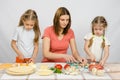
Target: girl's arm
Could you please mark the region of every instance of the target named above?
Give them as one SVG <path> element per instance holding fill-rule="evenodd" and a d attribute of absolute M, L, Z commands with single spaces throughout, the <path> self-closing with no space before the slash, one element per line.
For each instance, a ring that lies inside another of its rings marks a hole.
<path fill-rule="evenodd" d="M 19 59 L 24 59 L 24 56 L 23 55 L 17 47 L 16 42 L 17 41 L 13 40 L 11 42 L 11 46 L 16 53 L 18 55 Z"/>
<path fill-rule="evenodd" d="M 76 60 L 80 61 L 81 62 L 86 63 L 87 61 L 87 60 L 81 57 L 78 52 L 76 45 L 75 39 L 74 38 L 70 40 L 70 45 L 72 53 Z"/>
<path fill-rule="evenodd" d="M 49 59 L 56 59 L 63 58 L 67 61 L 69 62 L 70 61 L 75 61 L 74 57 L 73 56 L 61 53 L 62 54 L 58 53 L 60 54 L 50 52 L 50 39 L 46 37 L 44 37 L 43 40 L 42 44 L 42 48 L 43 56 Z"/>
<path fill-rule="evenodd" d="M 85 40 L 84 51 L 85 49 L 85 51 L 92 61 L 95 61 L 95 57 L 89 49 L 88 44 L 89 46 L 89 40 Z"/>
<path fill-rule="evenodd" d="M 35 62 L 35 60 L 38 54 L 39 47 L 39 43 L 34 43 L 34 49 L 33 54 L 29 62 Z"/>
<path fill-rule="evenodd" d="M 104 55 L 101 61 L 100 62 L 101 66 L 102 64 L 103 66 L 108 58 L 109 54 L 109 45 L 105 45 L 104 50 Z"/>

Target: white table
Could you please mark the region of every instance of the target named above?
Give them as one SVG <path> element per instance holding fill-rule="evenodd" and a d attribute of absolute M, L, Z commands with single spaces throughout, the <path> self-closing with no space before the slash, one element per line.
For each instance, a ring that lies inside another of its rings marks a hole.
<path fill-rule="evenodd" d="M 95 79 L 104 80 L 120 79 L 120 71 L 116 72 L 109 72 L 105 73 L 105 75 L 101 77 L 93 75 L 86 71 L 82 71 L 79 75 L 72 75 L 58 74 L 54 74 L 47 76 L 40 76 L 37 74 L 36 73 L 36 72 L 30 75 L 20 76 L 14 76 L 6 74 L 5 71 L 1 71 L 0 69 L 0 80 L 17 80 L 15 79 L 19 80 L 17 79 L 22 80 L 91 80 Z M 63 67 L 66 63 L 36 63 L 37 67 L 37 69 L 41 66 L 39 65 L 46 64 L 50 66 L 48 67 L 52 67 L 56 65 L 54 64 L 62 64 Z M 116 67 L 117 70 L 117 67 L 120 68 L 120 64 L 115 65 L 117 64 L 106 64 L 105 66 L 105 70 L 107 67 L 108 69 L 110 65 L 111 66 Z"/>

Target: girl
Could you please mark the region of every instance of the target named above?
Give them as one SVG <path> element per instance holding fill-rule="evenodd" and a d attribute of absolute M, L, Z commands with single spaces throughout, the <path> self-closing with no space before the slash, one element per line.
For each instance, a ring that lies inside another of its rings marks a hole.
<path fill-rule="evenodd" d="M 109 50 L 110 42 L 106 39 L 105 34 L 105 30 L 107 26 L 107 24 L 106 19 L 102 16 L 97 16 L 97 18 L 96 16 L 92 22 L 92 33 L 88 34 L 84 37 L 85 41 L 84 49 L 88 56 L 88 60 L 89 58 L 91 61 L 95 61 L 100 63 L 98 64 L 104 65 L 109 55 Z M 103 54 L 104 51 L 104 56 Z"/>
<path fill-rule="evenodd" d="M 17 54 L 16 61 L 18 63 L 31 62 L 35 62 L 36 56 L 37 58 L 38 51 L 39 41 L 40 31 L 39 27 L 38 18 L 36 12 L 33 10 L 30 9 L 28 10 L 21 16 L 20 20 L 19 25 L 16 29 L 13 36 L 11 43 L 11 45 L 13 49 L 16 53 Z"/>
<path fill-rule="evenodd" d="M 65 61 L 71 62 L 75 62 L 77 60 L 81 62 L 82 62 L 82 58 L 80 57 L 78 52 L 77 49 L 75 39 L 74 33 L 72 29 L 70 29 L 71 25 L 71 17 L 69 12 L 65 7 L 62 7 L 58 8 L 58 9 L 55 14 L 53 22 L 53 25 L 46 28 L 44 32 L 44 34 L 42 38 L 43 38 L 43 54 L 44 58 L 43 58 L 42 62 L 67 62 Z M 70 45 L 72 53 L 72 55 L 67 54 L 67 50 L 69 46 Z"/>

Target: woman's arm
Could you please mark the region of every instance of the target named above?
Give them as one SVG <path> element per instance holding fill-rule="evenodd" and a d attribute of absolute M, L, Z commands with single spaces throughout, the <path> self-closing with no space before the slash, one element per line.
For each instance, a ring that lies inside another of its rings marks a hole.
<path fill-rule="evenodd" d="M 86 63 L 87 61 L 87 60 L 81 57 L 78 52 L 76 45 L 75 39 L 74 38 L 70 40 L 70 45 L 72 53 L 76 60 L 78 60 L 78 61 Z"/>
<path fill-rule="evenodd" d="M 84 49 L 85 51 L 92 61 L 95 61 L 95 57 L 89 49 L 88 44 L 89 46 L 89 40 L 85 40 Z"/>
<path fill-rule="evenodd" d="M 13 40 L 11 42 L 11 46 L 16 53 L 18 55 L 19 59 L 24 59 L 24 56 L 23 55 L 17 47 L 16 42 L 17 41 Z"/>
<path fill-rule="evenodd" d="M 65 61 L 75 61 L 74 57 L 73 56 L 61 53 L 62 54 L 58 53 L 60 54 L 50 52 L 50 39 L 48 37 L 44 37 L 43 40 L 42 44 L 43 42 L 42 46 L 43 56 L 49 59 L 56 59 L 63 58 L 67 60 Z"/>

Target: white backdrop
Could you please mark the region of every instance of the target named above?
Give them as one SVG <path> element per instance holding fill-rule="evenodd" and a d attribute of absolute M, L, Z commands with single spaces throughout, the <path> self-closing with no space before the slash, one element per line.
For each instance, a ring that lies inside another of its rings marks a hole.
<path fill-rule="evenodd" d="M 0 3 L 0 63 L 3 62 L 14 62 L 16 54 L 15 53 L 12 49 L 10 43 L 12 35 L 15 29 L 15 27 L 17 27 L 20 17 L 27 9 L 34 9 L 37 13 L 39 18 L 39 22 L 42 35 L 44 30 L 47 26 L 48 26 L 52 25 L 53 19 L 55 12 L 58 8 L 59 7 L 63 6 L 67 8 L 70 11 L 72 19 L 72 27 L 71 27 L 74 31 L 76 39 L 77 45 L 78 50 L 81 56 L 85 56 L 85 53 L 83 49 L 84 41 L 83 36 L 89 32 L 90 32 L 90 28 L 91 24 L 90 24 L 94 17 L 99 16 L 103 16 L 107 19 L 108 23 L 108 26 L 106 35 L 110 41 L 111 42 L 110 53 L 109 59 L 106 61 L 111 63 L 112 62 L 116 63 L 120 62 L 120 55 L 119 51 L 120 47 L 119 48 L 120 42 L 120 26 L 120 0 L 1 0 Z M 41 39 L 40 44 L 39 53 L 37 58 L 37 62 L 40 62 L 42 57 L 41 46 L 42 41 Z M 70 49 L 69 48 L 68 53 L 71 53 Z"/>

